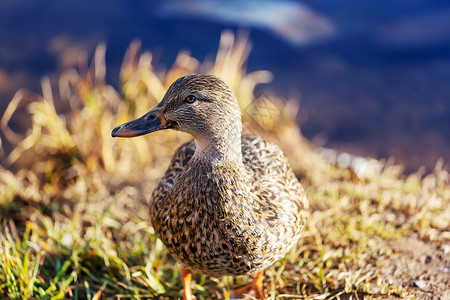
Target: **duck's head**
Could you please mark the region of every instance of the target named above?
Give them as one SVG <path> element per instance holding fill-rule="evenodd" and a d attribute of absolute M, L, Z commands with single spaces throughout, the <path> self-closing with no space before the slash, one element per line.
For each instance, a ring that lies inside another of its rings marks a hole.
<path fill-rule="evenodd" d="M 241 112 L 235 96 L 229 87 L 220 79 L 211 75 L 194 74 L 185 76 L 178 79 L 170 86 L 161 102 L 153 109 L 140 118 L 116 127 L 112 132 L 112 137 L 134 137 L 160 130 L 171 128 L 189 133 L 194 137 L 198 148 L 204 148 L 208 146 L 219 147 L 224 143 L 229 143 L 235 136 L 240 142 L 241 127 Z"/>

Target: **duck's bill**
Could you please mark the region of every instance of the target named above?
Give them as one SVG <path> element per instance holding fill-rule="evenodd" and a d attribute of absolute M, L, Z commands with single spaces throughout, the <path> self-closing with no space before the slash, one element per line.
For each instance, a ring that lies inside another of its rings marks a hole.
<path fill-rule="evenodd" d="M 168 122 L 164 117 L 160 109 L 159 108 L 155 108 L 143 116 L 137 119 L 121 125 L 117 127 L 112 130 L 112 137 L 134 137 L 144 135 L 156 131 L 169 128 L 172 126 L 171 122 Z"/>

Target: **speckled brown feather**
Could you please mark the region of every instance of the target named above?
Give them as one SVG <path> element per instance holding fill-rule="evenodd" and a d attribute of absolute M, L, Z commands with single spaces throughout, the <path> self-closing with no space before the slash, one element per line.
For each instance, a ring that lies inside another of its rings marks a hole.
<path fill-rule="evenodd" d="M 243 165 L 230 162 L 213 162 L 194 155 L 196 146 L 193 140 L 180 147 L 174 156 L 167 171 L 152 195 L 150 203 L 150 212 L 153 226 L 157 235 L 163 242 L 171 253 L 183 264 L 190 269 L 215 276 L 253 274 L 266 268 L 279 259 L 297 242 L 305 226 L 308 203 L 304 192 L 281 150 L 274 144 L 267 142 L 256 136 L 242 135 L 242 157 Z"/>

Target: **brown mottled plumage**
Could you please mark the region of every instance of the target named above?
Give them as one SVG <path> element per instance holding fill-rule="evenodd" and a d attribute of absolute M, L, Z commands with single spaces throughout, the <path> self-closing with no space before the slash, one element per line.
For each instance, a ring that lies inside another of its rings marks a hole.
<path fill-rule="evenodd" d="M 241 134 L 241 113 L 235 96 L 223 81 L 211 75 L 188 75 L 174 82 L 158 106 L 141 118 L 118 127 L 113 132 L 113 136 L 135 136 L 166 128 L 173 128 L 190 133 L 195 139 L 180 147 L 174 156 L 167 171 L 152 195 L 150 203 L 151 220 L 156 233 L 171 253 L 188 269 L 215 276 L 257 274 L 282 257 L 298 240 L 305 226 L 308 203 L 304 192 L 281 150 L 275 145 L 255 136 Z"/>

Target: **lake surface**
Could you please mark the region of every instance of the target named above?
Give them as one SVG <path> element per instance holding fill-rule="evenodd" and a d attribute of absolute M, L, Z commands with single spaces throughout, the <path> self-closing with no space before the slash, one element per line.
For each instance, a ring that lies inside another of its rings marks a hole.
<path fill-rule="evenodd" d="M 104 42 L 108 45 L 107 55 L 108 81 L 117 87 L 119 67 L 126 49 L 134 37 L 142 40 L 143 49 L 153 51 L 161 65 L 170 66 L 179 51 L 187 49 L 199 60 L 215 55 L 221 32 L 225 29 L 238 30 L 242 28 L 250 31 L 250 39 L 253 45 L 248 64 L 249 71 L 264 69 L 274 73 L 274 81 L 260 88 L 273 90 L 277 96 L 286 98 L 295 93 L 301 102 L 301 112 L 298 121 L 305 136 L 317 144 L 363 156 L 382 158 L 393 156 L 411 172 L 422 165 L 432 168 L 439 157 L 450 160 L 450 2 L 433 0 L 327 1 L 322 0 L 298 1 L 131 1 L 127 0 L 105 1 L 41 1 L 3 0 L 0 4 L 0 113 L 2 113 L 15 91 L 22 86 L 39 92 L 41 77 L 48 74 L 56 74 L 64 68 L 61 52 L 68 49 L 87 49 L 91 54 L 98 43 Z"/>

